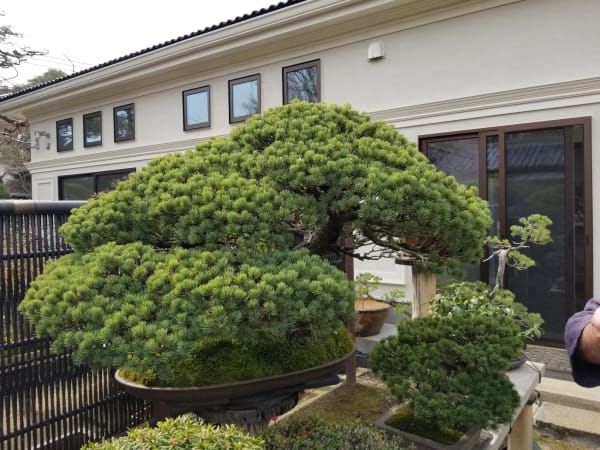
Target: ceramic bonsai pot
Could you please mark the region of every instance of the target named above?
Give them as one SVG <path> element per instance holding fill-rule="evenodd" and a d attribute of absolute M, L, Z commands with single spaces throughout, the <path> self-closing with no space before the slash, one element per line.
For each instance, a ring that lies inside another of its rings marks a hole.
<path fill-rule="evenodd" d="M 366 337 L 378 334 L 381 330 L 391 307 L 388 303 L 370 298 L 357 298 L 354 303 L 355 315 L 356 313 L 355 334 L 359 337 Z"/>
<path fill-rule="evenodd" d="M 402 406 L 396 405 L 390 409 L 375 421 L 375 425 L 379 428 L 384 430 L 388 433 L 392 435 L 401 437 L 407 444 L 413 444 L 416 450 L 470 450 L 481 441 L 481 429 L 475 429 L 471 430 L 462 436 L 455 444 L 449 445 L 443 444 L 432 440 L 425 437 L 410 433 L 388 425 L 385 422 Z"/>
<path fill-rule="evenodd" d="M 272 417 L 278 416 L 293 408 L 297 403 L 299 393 L 308 388 L 339 383 L 338 374 L 345 371 L 347 361 L 354 354 L 354 350 L 343 357 L 323 365 L 291 373 L 248 381 L 196 387 L 154 387 L 127 381 L 116 371 L 115 378 L 125 391 L 135 397 L 152 402 L 154 416 L 158 420 L 190 412 L 194 412 L 205 420 L 215 424 L 238 424 L 251 433 L 264 429 Z"/>

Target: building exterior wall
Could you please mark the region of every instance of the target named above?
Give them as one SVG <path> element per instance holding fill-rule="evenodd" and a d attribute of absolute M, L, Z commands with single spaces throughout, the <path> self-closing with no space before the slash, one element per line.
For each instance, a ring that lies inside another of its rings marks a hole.
<path fill-rule="evenodd" d="M 232 127 L 228 122 L 228 80 L 257 73 L 261 74 L 262 110 L 282 104 L 282 67 L 316 59 L 321 62 L 321 99 L 328 103 L 350 103 L 355 109 L 371 113 L 374 118 L 389 121 L 414 142 L 423 135 L 585 116 L 592 116 L 592 142 L 600 137 L 600 57 L 595 48 L 600 40 L 600 29 L 595 22 L 600 15 L 600 2 L 593 0 L 566 2 L 562 0 L 490 0 L 466 2 L 391 23 L 383 21 L 380 26 L 361 27 L 359 20 L 351 33 L 335 21 L 319 41 L 308 33 L 302 39 L 290 41 L 287 51 L 279 50 L 256 59 L 239 57 L 213 64 L 206 71 L 201 61 L 190 62 L 187 69 L 170 75 L 167 82 L 129 83 L 124 79 L 119 90 L 108 90 L 104 96 L 97 94 L 88 102 L 83 96 L 76 106 L 63 109 L 58 101 L 54 110 L 29 117 L 33 131 L 50 131 L 55 137 L 56 120 L 73 117 L 75 150 L 56 153 L 56 139 L 50 139 L 50 149 L 33 150 L 31 166 L 34 199 L 58 199 L 58 176 L 144 166 L 153 157 L 164 153 L 185 150 L 210 137 L 227 134 Z M 182 91 L 210 84 L 211 128 L 183 131 Z M 113 143 L 113 106 L 135 103 L 135 141 Z M 103 146 L 83 148 L 82 114 L 102 110 L 103 124 Z M 355 272 L 370 271 L 384 276 L 384 283 L 409 284 L 410 277 L 407 269 L 388 263 L 356 263 Z M 368 46 L 374 42 L 384 42 L 384 59 L 367 61 Z M 594 197 L 594 237 L 600 236 L 600 194 Z M 595 291 L 600 290 L 600 264 L 594 264 Z M 600 238 L 595 238 L 593 254 L 596 261 L 600 257 Z M 599 158 L 593 156 L 593 174 L 599 169 Z M 593 180 L 593 192 L 599 192 L 600 180 Z"/>

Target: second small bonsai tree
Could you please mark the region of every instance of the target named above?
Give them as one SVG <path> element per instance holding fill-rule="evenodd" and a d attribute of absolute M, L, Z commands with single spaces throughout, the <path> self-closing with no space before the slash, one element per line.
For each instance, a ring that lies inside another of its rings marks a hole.
<path fill-rule="evenodd" d="M 515 350 L 515 357 L 519 356 L 525 348 L 528 341 L 541 337 L 543 321 L 541 314 L 528 311 L 527 307 L 515 300 L 515 295 L 509 290 L 504 288 L 505 270 L 507 266 L 520 270 L 525 270 L 535 265 L 535 261 L 521 252 L 531 245 L 545 245 L 551 241 L 551 237 L 549 227 L 552 223 L 548 217 L 538 214 L 533 214 L 518 220 L 521 225 L 512 225 L 511 230 L 512 242 L 507 239 L 500 239 L 496 237 L 487 238 L 486 242 L 490 249 L 490 255 L 485 261 L 497 258 L 497 269 L 493 287 L 481 282 L 462 282 L 452 283 L 442 288 L 431 301 L 431 311 L 433 316 L 450 317 L 464 314 L 467 315 L 482 316 L 495 318 L 504 317 L 511 319 L 518 325 L 520 344 Z"/>
<path fill-rule="evenodd" d="M 505 375 L 515 345 L 519 343 L 517 323 L 505 317 L 496 318 L 461 314 L 451 317 L 438 317 L 430 316 L 397 322 L 398 334 L 378 343 L 371 354 L 369 361 L 374 371 L 382 377 L 402 407 L 385 423 L 391 427 L 449 445 L 459 440 L 463 434 L 474 428 L 493 428 L 510 421 L 519 401 L 518 395 Z"/>

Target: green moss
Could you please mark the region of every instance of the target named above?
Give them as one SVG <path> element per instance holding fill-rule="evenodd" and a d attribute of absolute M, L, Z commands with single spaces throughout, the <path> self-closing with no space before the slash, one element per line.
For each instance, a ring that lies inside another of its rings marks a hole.
<path fill-rule="evenodd" d="M 344 356 L 352 350 L 352 338 L 345 328 L 336 332 L 328 335 L 317 335 L 306 337 L 295 337 L 285 342 L 266 341 L 253 345 L 221 341 L 201 344 L 185 359 L 173 369 L 174 377 L 169 386 L 196 386 L 243 381 L 284 374 L 321 365 Z M 133 370 L 124 370 L 120 373 L 128 380 L 142 384 L 167 386 L 151 371 L 140 372 Z"/>
<path fill-rule="evenodd" d="M 359 383 L 355 384 L 344 383 L 330 392 L 294 412 L 292 418 L 296 420 L 313 416 L 321 417 L 326 423 L 342 423 L 357 420 L 370 425 L 396 402 L 385 385 L 379 383 L 363 384 L 359 378 Z"/>
<path fill-rule="evenodd" d="M 409 406 L 404 406 L 395 411 L 393 415 L 388 418 L 385 422 L 388 426 L 436 441 L 445 445 L 452 445 L 459 441 L 467 430 L 444 429 L 437 427 L 435 422 L 420 420 L 414 417 L 413 411 Z"/>

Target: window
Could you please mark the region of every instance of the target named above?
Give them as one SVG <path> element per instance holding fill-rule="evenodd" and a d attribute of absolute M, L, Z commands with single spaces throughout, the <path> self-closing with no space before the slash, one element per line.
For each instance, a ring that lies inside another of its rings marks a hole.
<path fill-rule="evenodd" d="M 294 99 L 311 102 L 321 102 L 320 85 L 320 60 L 312 61 L 283 68 L 283 94 L 284 104 L 288 104 Z"/>
<path fill-rule="evenodd" d="M 96 112 L 83 115 L 84 139 L 84 147 L 88 147 L 100 145 L 102 144 L 102 119 L 101 112 L 100 111 Z"/>
<path fill-rule="evenodd" d="M 59 177 L 59 200 L 86 200 L 98 193 L 114 189 L 116 183 L 127 178 L 129 174 L 135 171 L 135 169 L 124 169 L 124 170 L 69 176 Z"/>
<path fill-rule="evenodd" d="M 57 149 L 58 152 L 62 151 L 73 150 L 73 118 L 68 118 L 56 122 Z"/>
<path fill-rule="evenodd" d="M 210 86 L 205 86 L 199 88 L 183 91 L 183 104 L 184 130 L 189 130 L 210 127 Z"/>
<path fill-rule="evenodd" d="M 229 81 L 229 118 L 230 123 L 240 122 L 255 114 L 259 113 L 261 109 L 260 98 L 260 74 L 254 75 Z"/>
<path fill-rule="evenodd" d="M 113 109 L 114 125 L 114 142 L 126 141 L 135 139 L 134 103 L 122 106 L 116 107 Z"/>

